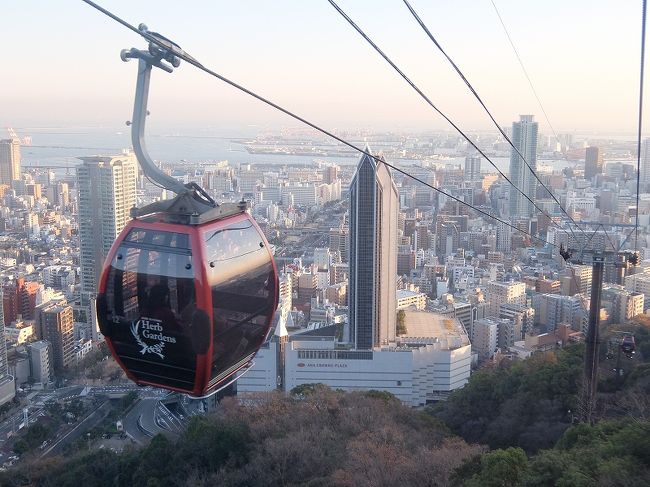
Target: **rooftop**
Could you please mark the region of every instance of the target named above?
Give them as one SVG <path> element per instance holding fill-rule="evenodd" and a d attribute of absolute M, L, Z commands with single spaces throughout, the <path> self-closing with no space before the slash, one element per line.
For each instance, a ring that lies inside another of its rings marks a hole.
<path fill-rule="evenodd" d="M 420 337 L 437 338 L 441 343 L 444 348 L 456 348 L 470 344 L 467 334 L 462 324 L 458 319 L 436 313 L 424 311 L 413 311 L 407 310 L 405 316 L 405 323 L 407 330 L 406 338 Z"/>

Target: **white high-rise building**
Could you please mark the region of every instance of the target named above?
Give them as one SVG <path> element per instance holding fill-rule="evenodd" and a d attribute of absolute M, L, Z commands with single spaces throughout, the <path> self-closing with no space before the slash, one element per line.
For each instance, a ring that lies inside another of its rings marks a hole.
<path fill-rule="evenodd" d="M 130 219 L 130 211 L 136 204 L 137 161 L 133 153 L 127 153 L 117 156 L 100 156 L 82 157 L 83 164 L 77 167 L 77 178 L 79 197 L 79 226 L 81 277 L 81 305 L 89 308 L 91 300 L 97 292 L 101 270 L 109 250 L 118 235 Z"/>
<path fill-rule="evenodd" d="M 531 171 L 516 151 L 512 148 L 510 162 L 509 177 L 513 184 L 510 190 L 510 218 L 520 217 L 527 218 L 533 215 L 534 206 L 517 190 L 519 189 L 534 201 L 536 192 L 537 182 Z M 533 115 L 520 115 L 520 122 L 513 122 L 511 139 L 514 145 L 524 157 L 529 166 L 536 171 L 538 123 L 533 121 Z"/>
<path fill-rule="evenodd" d="M 251 369 L 237 381 L 237 393 L 241 395 L 273 390 L 279 388 L 288 392 L 293 388 L 304 384 L 319 383 L 338 390 L 379 390 L 389 392 L 404 403 L 415 407 L 447 398 L 451 392 L 464 386 L 470 377 L 472 347 L 464 327 L 458 319 L 439 314 L 408 310 L 404 321 L 409 333 L 399 337 L 393 346 L 362 350 L 338 349 L 336 338 L 323 336 L 315 337 L 299 333 L 285 338 L 285 347 L 279 336 L 287 333 L 280 319 L 274 337 L 261 348 Z"/>
<path fill-rule="evenodd" d="M 314 251 L 314 262 L 313 260 L 314 266 L 318 269 L 325 269 L 325 270 L 329 269 L 331 262 L 331 254 L 329 248 L 315 248 Z"/>
<path fill-rule="evenodd" d="M 0 140 L 0 184 L 12 185 L 12 181 L 21 180 L 21 165 L 20 142 L 17 138 Z"/>
<path fill-rule="evenodd" d="M 359 163 L 350 187 L 350 260 L 349 319 L 350 339 L 357 349 L 368 349 L 395 341 L 396 323 L 396 293 L 398 221 L 399 203 L 398 192 L 387 165 L 364 154 Z"/>
<path fill-rule="evenodd" d="M 522 282 L 489 282 L 487 289 L 488 313 L 488 317 L 498 317 L 500 312 L 501 305 L 506 304 L 513 304 L 522 306 L 526 304 L 526 285 Z"/>
<path fill-rule="evenodd" d="M 480 360 L 486 360 L 490 359 L 494 356 L 498 343 L 498 334 L 499 320 L 488 318 L 482 318 L 474 322 L 472 329 L 472 335 L 471 340 L 472 350 L 478 353 Z"/>
<path fill-rule="evenodd" d="M 644 310 L 650 309 L 650 275 L 646 273 L 638 273 L 628 276 L 626 276 L 624 281 L 625 283 L 625 287 L 628 291 L 640 293 L 645 296 L 644 303 Z"/>
<path fill-rule="evenodd" d="M 586 324 L 587 316 L 587 312 L 581 298 L 577 296 L 564 296 L 556 294 L 534 294 L 532 302 L 535 312 L 535 322 L 545 327 L 547 332 L 551 332 L 555 330 L 559 324 L 564 323 L 570 324 L 572 329 L 576 331 L 582 331 Z"/>

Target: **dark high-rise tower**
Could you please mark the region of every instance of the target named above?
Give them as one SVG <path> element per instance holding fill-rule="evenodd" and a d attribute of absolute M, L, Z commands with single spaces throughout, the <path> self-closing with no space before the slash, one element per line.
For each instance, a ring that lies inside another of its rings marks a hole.
<path fill-rule="evenodd" d="M 598 147 L 587 147 L 585 154 L 585 179 L 589 179 L 593 178 L 597 174 L 602 174 L 603 164 L 603 157 L 601 152 Z"/>
<path fill-rule="evenodd" d="M 364 154 L 358 164 L 356 173 L 350 186 L 350 260 L 349 315 L 350 337 L 357 349 L 369 349 L 395 340 L 396 321 L 397 232 L 398 192 L 387 166 Z"/>
<path fill-rule="evenodd" d="M 533 215 L 534 206 L 518 191 L 517 188 L 534 200 L 537 186 L 537 182 L 531 171 L 516 151 L 512 149 L 511 153 L 509 177 L 513 184 L 510 190 L 510 218 L 522 217 L 527 218 Z M 513 122 L 512 131 L 512 140 L 514 145 L 524 157 L 529 166 L 536 171 L 538 123 L 533 121 L 533 115 L 520 115 L 520 122 Z"/>

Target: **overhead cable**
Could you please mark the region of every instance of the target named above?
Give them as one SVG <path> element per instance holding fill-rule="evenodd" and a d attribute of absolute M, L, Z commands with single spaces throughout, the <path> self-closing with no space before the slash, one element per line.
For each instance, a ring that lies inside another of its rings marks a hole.
<path fill-rule="evenodd" d="M 645 38 L 646 26 L 646 0 L 642 0 L 642 20 L 641 43 L 641 49 L 639 89 L 638 116 L 637 152 L 637 174 L 636 197 L 636 212 L 635 237 L 634 250 L 638 251 L 638 236 L 639 214 L 640 177 L 641 146 L 642 128 L 643 101 L 644 83 Z"/>
<path fill-rule="evenodd" d="M 481 214 L 520 232 L 534 239 L 555 247 L 559 247 L 510 223 L 468 203 L 461 199 L 448 193 L 397 167 L 344 139 L 262 96 L 218 73 L 204 66 L 194 58 L 183 51 L 174 50 L 174 55 L 202 71 L 218 79 L 298 121 L 356 151 L 369 157 L 404 175 L 457 202 Z M 109 17 L 143 37 L 150 42 L 166 50 L 170 47 L 157 37 L 138 29 L 122 19 L 90 0 L 81 0 L 85 3 L 95 8 Z"/>
<path fill-rule="evenodd" d="M 534 86 L 530 77 L 518 52 L 512 39 L 504 22 L 494 1 L 495 0 L 490 0 L 493 6 L 510 44 L 512 48 L 526 78 L 545 118 L 548 125 L 553 133 L 556 140 L 559 140 L 556 132 L 552 125 L 541 101 Z"/>
<path fill-rule="evenodd" d="M 388 63 L 422 98 L 430 106 L 452 126 L 468 143 L 498 171 L 501 176 L 540 212 L 552 223 L 562 231 L 566 232 L 566 230 L 553 220 L 551 216 L 534 202 L 534 200 L 521 189 L 517 187 L 479 147 L 464 132 L 461 128 L 439 109 L 419 87 L 402 71 L 354 21 L 332 0 L 327 0 L 333 7 Z M 573 228 L 569 227 L 571 232 L 573 233 Z"/>
<path fill-rule="evenodd" d="M 501 135 L 518 155 L 535 178 L 547 192 L 571 222 L 578 227 L 580 231 L 584 234 L 584 230 L 580 227 L 565 209 L 550 189 L 542 181 L 533 167 L 528 162 L 520 150 L 512 141 L 496 120 L 472 85 L 467 79 L 455 62 L 451 58 L 433 35 L 427 26 L 415 10 L 411 5 L 408 0 L 402 0 L 415 19 L 430 39 L 445 57 L 485 111 Z"/>

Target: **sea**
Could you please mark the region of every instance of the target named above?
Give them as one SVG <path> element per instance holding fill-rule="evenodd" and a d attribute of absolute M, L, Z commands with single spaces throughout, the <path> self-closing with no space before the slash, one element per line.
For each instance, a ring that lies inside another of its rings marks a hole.
<path fill-rule="evenodd" d="M 262 130 L 257 126 L 235 129 L 213 129 L 201 127 L 192 127 L 181 130 L 151 129 L 147 131 L 146 140 L 147 149 L 154 160 L 171 164 L 188 165 L 226 160 L 235 167 L 244 164 L 312 165 L 317 158 L 311 155 L 252 154 L 247 151 L 241 141 L 255 138 Z M 21 138 L 30 137 L 31 145 L 23 144 L 21 150 L 22 162 L 25 167 L 37 167 L 50 168 L 57 173 L 72 169 L 81 162 L 79 157 L 95 155 L 115 155 L 131 147 L 130 128 L 125 126 L 71 126 L 67 127 L 27 127 L 16 129 Z M 556 171 L 575 166 L 577 162 L 562 160 L 538 160 L 538 168 Z M 326 157 L 318 156 L 319 160 L 331 161 L 343 166 L 355 166 L 359 159 L 355 157 Z M 490 157 L 495 165 L 507 175 L 509 168 L 509 157 Z M 452 157 L 436 160 L 436 162 L 464 167 L 464 157 Z M 399 159 L 391 163 L 402 166 L 416 166 L 422 164 L 420 160 Z M 497 172 L 485 159 L 482 163 L 482 173 Z M 263 132 L 268 135 L 268 128 Z"/>

